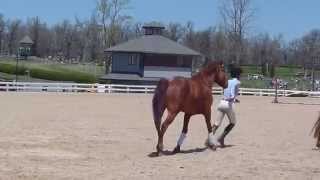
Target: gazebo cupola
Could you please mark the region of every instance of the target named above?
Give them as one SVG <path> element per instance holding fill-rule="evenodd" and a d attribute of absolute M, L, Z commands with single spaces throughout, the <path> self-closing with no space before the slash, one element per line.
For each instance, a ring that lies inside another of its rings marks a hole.
<path fill-rule="evenodd" d="M 151 24 L 144 25 L 143 27 L 144 31 L 144 35 L 162 35 L 162 31 L 166 28 L 165 27 L 155 23 L 151 23 Z"/>

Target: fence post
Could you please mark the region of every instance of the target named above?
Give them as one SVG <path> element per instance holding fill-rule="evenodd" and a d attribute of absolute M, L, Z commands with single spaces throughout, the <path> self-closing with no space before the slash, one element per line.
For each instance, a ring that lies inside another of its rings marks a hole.
<path fill-rule="evenodd" d="M 111 86 L 112 85 L 108 84 L 108 93 L 111 93 Z"/>

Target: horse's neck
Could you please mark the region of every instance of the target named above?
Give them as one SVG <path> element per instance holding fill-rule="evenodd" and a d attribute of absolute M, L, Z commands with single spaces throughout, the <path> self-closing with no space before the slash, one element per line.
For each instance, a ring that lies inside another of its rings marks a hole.
<path fill-rule="evenodd" d="M 206 84 L 204 85 L 210 88 L 212 88 L 214 83 L 213 79 L 211 80 L 209 76 L 205 75 L 205 73 L 204 72 L 200 72 L 198 73 L 191 78 L 197 81 L 199 81 L 204 84 Z"/>

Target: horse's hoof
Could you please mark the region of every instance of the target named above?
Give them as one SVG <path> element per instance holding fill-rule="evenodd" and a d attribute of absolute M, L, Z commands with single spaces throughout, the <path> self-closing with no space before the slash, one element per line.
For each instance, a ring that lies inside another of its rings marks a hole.
<path fill-rule="evenodd" d="M 207 139 L 204 144 L 207 148 L 208 147 L 211 146 L 209 144 L 209 140 Z"/>
<path fill-rule="evenodd" d="M 158 153 L 161 153 L 163 150 L 163 145 L 157 145 L 157 147 L 156 148 Z"/>
<path fill-rule="evenodd" d="M 219 139 L 218 142 L 220 143 L 220 147 L 223 148 L 225 147 L 224 139 Z"/>
<path fill-rule="evenodd" d="M 180 150 L 180 146 L 179 146 L 175 147 L 175 148 L 172 152 L 172 154 L 176 154 L 182 152 Z"/>
<path fill-rule="evenodd" d="M 217 146 L 213 145 L 209 145 L 208 147 L 213 151 L 216 151 L 217 150 Z"/>
<path fill-rule="evenodd" d="M 216 143 L 217 144 L 211 143 L 213 144 L 209 143 L 209 142 L 208 138 L 205 142 L 205 146 L 213 150 L 216 150 L 219 145 L 220 147 L 220 144 Z"/>

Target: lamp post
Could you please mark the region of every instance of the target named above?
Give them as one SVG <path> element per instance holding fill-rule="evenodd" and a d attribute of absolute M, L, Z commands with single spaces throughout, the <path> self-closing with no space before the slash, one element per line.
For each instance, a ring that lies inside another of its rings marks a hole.
<path fill-rule="evenodd" d="M 15 82 L 19 81 L 18 80 L 18 64 L 19 54 L 19 50 L 16 56 L 16 65 L 15 76 L 16 74 L 15 78 Z"/>
<path fill-rule="evenodd" d="M 24 57 L 25 60 L 27 60 L 27 58 L 31 53 L 31 48 L 34 42 L 33 42 L 29 36 L 25 36 L 22 40 L 19 41 L 19 46 L 18 51 L 16 57 L 16 80 L 15 80 L 17 83 L 18 79 L 18 60 L 21 58 L 19 57 Z"/>

